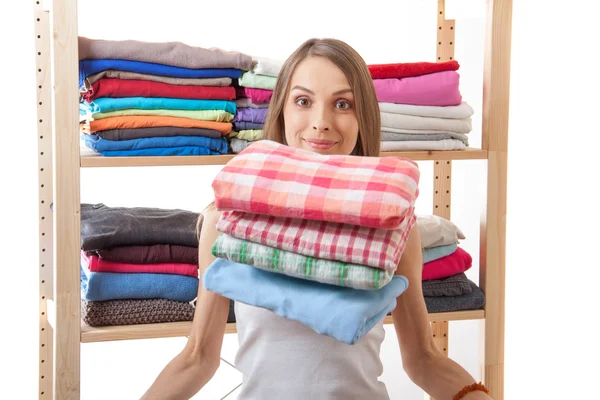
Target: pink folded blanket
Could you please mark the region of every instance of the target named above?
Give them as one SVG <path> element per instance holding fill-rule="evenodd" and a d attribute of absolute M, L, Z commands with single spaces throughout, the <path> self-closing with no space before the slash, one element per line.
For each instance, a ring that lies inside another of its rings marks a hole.
<path fill-rule="evenodd" d="M 253 104 L 260 104 L 269 103 L 272 96 L 273 90 L 255 88 L 241 87 L 238 91 L 238 96 L 243 97 L 250 98 Z"/>
<path fill-rule="evenodd" d="M 416 220 L 416 216 L 412 214 L 404 218 L 398 229 L 381 229 L 362 227 L 354 225 L 311 220 L 276 217 L 233 211 L 224 211 L 217 223 L 217 230 L 233 237 L 278 249 L 319 259 L 325 259 L 366 266 L 391 271 L 396 269 L 406 245 L 406 240 Z"/>
<path fill-rule="evenodd" d="M 377 228 L 397 229 L 405 217 L 411 214 L 418 195 L 418 186 L 420 175 L 417 162 L 401 157 L 366 157 L 339 155 L 323 155 L 306 150 L 291 147 L 267 140 L 261 140 L 250 145 L 227 163 L 214 179 L 212 185 L 214 191 L 216 208 L 220 211 L 234 210 L 274 216 L 334 222 Z"/>
<path fill-rule="evenodd" d="M 174 263 L 138 264 L 106 260 L 94 255 L 81 251 L 81 259 L 82 265 L 92 272 L 132 273 L 158 273 L 182 275 L 198 277 L 198 265 L 194 264 Z"/>
<path fill-rule="evenodd" d="M 382 102 L 429 106 L 453 106 L 461 104 L 462 98 L 459 88 L 459 74 L 455 71 L 444 71 L 420 76 L 397 79 L 393 78 L 389 79 L 373 79 L 378 101 Z"/>

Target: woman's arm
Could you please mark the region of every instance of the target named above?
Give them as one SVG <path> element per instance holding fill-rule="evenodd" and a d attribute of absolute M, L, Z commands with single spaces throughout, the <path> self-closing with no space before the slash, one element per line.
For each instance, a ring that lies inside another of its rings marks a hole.
<path fill-rule="evenodd" d="M 220 355 L 229 309 L 230 300 L 215 293 L 204 290 L 202 282 L 200 282 L 194 317 L 189 338 L 185 347 L 161 372 L 148 390 L 141 399 L 171 400 L 188 399 L 192 397 L 212 378 L 220 364 Z M 199 263 L 201 276 L 204 271 L 215 259 L 211 252 L 211 248 L 218 235 L 216 224 L 220 214 L 213 208 L 208 208 L 205 212 L 199 242 Z"/>
<path fill-rule="evenodd" d="M 409 235 L 405 250 L 400 261 L 396 274 L 405 276 L 409 281 L 409 288 L 397 298 L 397 305 L 392 314 L 396 332 L 399 342 L 404 370 L 412 381 L 435 399 L 450 399 L 465 386 L 476 382 L 474 378 L 464 369 L 446 356 L 439 350 L 434 342 L 422 291 L 422 267 L 423 263 L 421 241 L 418 228 L 415 224 Z M 492 399 L 482 391 L 468 393 L 463 400 L 487 400 Z"/>

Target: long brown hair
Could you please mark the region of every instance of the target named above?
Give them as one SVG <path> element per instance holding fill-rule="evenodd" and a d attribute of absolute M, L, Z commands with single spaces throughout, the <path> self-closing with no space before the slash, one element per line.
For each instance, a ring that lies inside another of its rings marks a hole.
<path fill-rule="evenodd" d="M 287 98 L 289 94 L 291 77 L 299 64 L 308 57 L 324 57 L 336 65 L 345 75 L 353 92 L 359 130 L 357 144 L 352 154 L 363 156 L 379 156 L 381 128 L 380 111 L 373 82 L 367 65 L 363 59 L 353 48 L 343 41 L 329 38 L 321 39 L 312 38 L 306 41 L 292 53 L 282 66 L 270 101 L 269 108 L 263 130 L 263 138 L 287 145 L 285 138 L 283 109 Z"/>

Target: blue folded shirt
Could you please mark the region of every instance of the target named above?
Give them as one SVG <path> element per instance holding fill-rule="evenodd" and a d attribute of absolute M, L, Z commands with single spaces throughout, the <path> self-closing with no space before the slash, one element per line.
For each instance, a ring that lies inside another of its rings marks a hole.
<path fill-rule="evenodd" d="M 374 326 L 396 307 L 396 298 L 408 288 L 408 280 L 405 276 L 396 275 L 389 284 L 378 290 L 362 290 L 325 284 L 284 275 L 223 259 L 218 257 L 205 272 L 202 279 L 205 289 L 242 303 L 271 310 L 278 315 L 304 324 L 319 333 L 327 335 L 339 341 L 349 344 L 354 344 L 367 334 Z"/>
<path fill-rule="evenodd" d="M 192 69 L 161 64 L 145 62 L 115 59 L 87 59 L 79 61 L 79 86 L 83 87 L 86 77 L 105 70 L 116 70 L 141 73 L 154 75 L 184 78 L 214 78 L 227 77 L 235 79 L 241 77 L 241 69 L 225 68 L 201 69 Z"/>
<path fill-rule="evenodd" d="M 103 153 L 108 151 L 135 150 L 177 147 L 200 147 L 208 149 L 221 154 L 227 154 L 228 150 L 228 141 L 224 138 L 215 138 L 199 136 L 175 136 L 161 137 L 141 138 L 125 140 L 110 140 L 104 139 L 94 134 L 83 134 L 81 137 L 87 147 L 99 153 Z"/>
<path fill-rule="evenodd" d="M 452 243 L 454 244 L 438 246 L 429 248 L 425 248 L 423 252 L 423 263 L 430 262 L 444 257 L 453 254 L 457 249 L 459 243 Z"/>
<path fill-rule="evenodd" d="M 81 299 L 88 301 L 101 301 L 123 299 L 154 299 L 159 298 L 185 302 L 190 302 L 197 297 L 199 279 L 195 277 L 177 274 L 151 273 L 124 273 L 92 272 L 80 265 L 81 276 L 80 280 L 81 290 Z"/>

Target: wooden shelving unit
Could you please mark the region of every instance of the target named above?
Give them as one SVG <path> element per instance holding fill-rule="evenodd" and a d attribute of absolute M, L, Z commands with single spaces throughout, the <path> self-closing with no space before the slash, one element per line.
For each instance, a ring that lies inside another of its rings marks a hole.
<path fill-rule="evenodd" d="M 81 329 L 81 343 L 123 340 L 175 337 L 187 336 L 190 331 L 191 322 L 176 322 L 174 323 L 169 323 L 138 325 L 133 325 L 108 327 L 92 327 L 82 324 Z M 445 321 L 476 320 L 483 319 L 485 314 L 484 310 L 469 310 L 467 311 L 462 311 L 443 313 L 433 313 L 429 315 L 431 321 Z M 237 332 L 235 323 L 228 323 L 225 332 L 228 334 Z M 391 316 L 386 316 L 384 323 L 389 324 L 393 323 Z"/>
<path fill-rule="evenodd" d="M 190 322 L 94 328 L 81 324 L 79 260 L 80 242 L 80 168 L 144 166 L 184 166 L 223 165 L 234 156 L 112 158 L 106 157 L 80 157 L 77 77 L 78 71 L 77 0 L 53 0 L 50 12 L 41 1 L 34 1 L 35 24 L 38 118 L 39 192 L 40 328 L 39 399 L 80 399 L 80 343 L 186 336 L 191 326 Z M 461 320 L 480 320 L 485 330 L 481 337 L 481 361 L 482 379 L 490 389 L 495 400 L 504 400 L 504 322 L 506 199 L 512 0 L 487 0 L 487 13 L 484 63 L 482 148 L 459 151 L 426 151 L 382 153 L 386 156 L 399 156 L 434 162 L 434 214 L 450 219 L 452 160 L 487 160 L 487 200 L 481 217 L 480 276 L 479 285 L 486 294 L 486 305 L 484 310 L 429 314 L 438 347 L 448 352 L 449 322 Z M 445 19 L 445 0 L 438 0 L 437 17 L 437 61 L 445 61 L 454 58 L 454 20 Z M 235 333 L 235 324 L 228 324 L 227 333 Z"/>
<path fill-rule="evenodd" d="M 142 166 L 180 166 L 203 165 L 224 165 L 235 156 L 233 155 L 218 155 L 216 156 L 168 156 L 146 157 L 113 157 L 91 156 L 82 156 L 80 163 L 81 167 L 126 167 L 133 166 L 137 167 Z M 422 151 L 400 152 L 384 152 L 380 155 L 392 157 L 392 156 L 410 158 L 414 160 L 460 160 L 483 159 L 487 159 L 487 151 L 474 148 L 468 148 L 464 150 L 444 151 Z"/>

